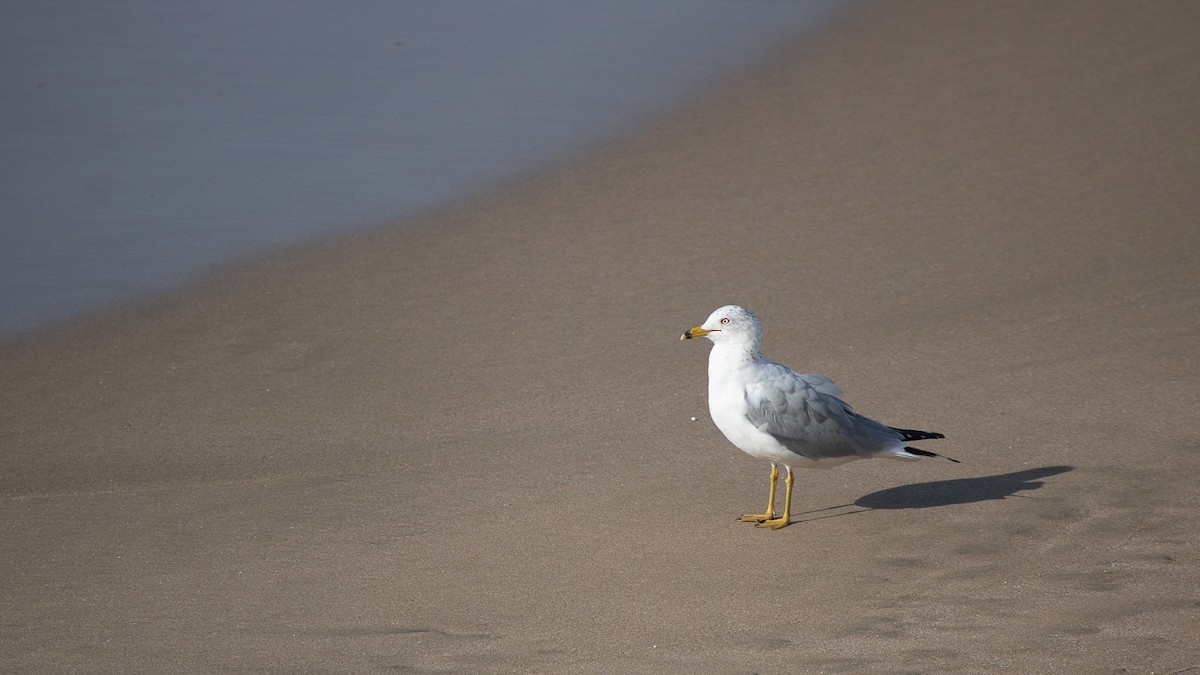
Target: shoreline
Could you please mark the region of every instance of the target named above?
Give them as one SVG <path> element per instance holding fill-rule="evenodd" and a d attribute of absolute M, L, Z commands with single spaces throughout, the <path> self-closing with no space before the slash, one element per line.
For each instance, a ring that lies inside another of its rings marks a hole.
<path fill-rule="evenodd" d="M 1191 51 L 1200 11 L 1180 3 L 864 4 L 847 20 L 643 131 L 583 159 L 418 220 L 260 259 L 183 291 L 1 348 L 0 503 L 6 528 L 3 670 L 209 671 L 234 668 L 521 672 L 604 671 L 1179 671 L 1200 664 L 1192 635 L 1200 576 L 1200 517 L 1193 507 L 1197 440 L 1188 423 L 1200 391 L 1197 157 L 1200 81 Z M 706 417 L 704 348 L 676 338 L 728 301 L 754 309 L 766 326 L 765 353 L 785 365 L 834 377 L 856 409 L 887 424 L 945 432 L 936 449 L 964 463 L 861 461 L 827 472 L 798 472 L 792 526 L 769 533 L 733 521 L 759 504 L 767 468 L 731 447 Z"/>
<path fill-rule="evenodd" d="M 9 92 L 7 114 L 0 120 L 1 172 L 7 192 L 0 202 L 0 248 L 0 338 L 194 281 L 211 267 L 396 219 L 414 218 L 623 135 L 740 69 L 759 62 L 782 41 L 812 33 L 835 16 L 838 0 L 744 5 L 687 2 L 564 7 L 548 0 L 530 0 L 511 8 L 439 4 L 412 10 L 376 0 L 348 13 L 311 5 L 298 9 L 281 0 L 256 0 L 252 8 L 215 10 L 132 0 L 118 6 L 67 14 L 29 5 L 13 10 L 0 30 L 8 58 L 0 62 L 0 84 Z M 98 22 L 111 26 L 102 36 L 88 27 Z M 289 22 L 271 21 L 286 12 Z"/>

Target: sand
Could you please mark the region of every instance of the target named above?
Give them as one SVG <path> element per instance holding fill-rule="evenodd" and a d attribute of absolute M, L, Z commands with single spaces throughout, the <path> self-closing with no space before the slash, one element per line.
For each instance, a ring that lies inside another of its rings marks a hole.
<path fill-rule="evenodd" d="M 1197 507 L 1200 292 L 1200 6 L 1190 2 L 867 3 L 824 36 L 797 45 L 638 134 L 563 166 L 422 219 L 260 259 L 179 291 L 45 332 L 0 349 L 1 670 L 7 672 L 1183 672 L 1200 668 L 1200 511 Z M 941 431 L 948 439 L 925 445 L 963 463 L 873 461 L 798 475 L 793 526 L 768 532 L 734 520 L 763 504 L 768 468 L 731 447 L 706 417 L 704 342 L 679 343 L 678 334 L 729 301 L 752 307 L 766 324 L 765 353 L 796 368 L 832 375 L 859 411 L 895 425 Z"/>

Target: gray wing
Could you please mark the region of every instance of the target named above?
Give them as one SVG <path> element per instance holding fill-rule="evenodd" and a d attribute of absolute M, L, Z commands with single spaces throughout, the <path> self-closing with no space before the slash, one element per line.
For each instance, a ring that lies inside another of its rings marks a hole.
<path fill-rule="evenodd" d="M 813 460 L 860 456 L 864 457 L 895 447 L 901 436 L 882 424 L 856 414 L 847 403 L 840 399 L 841 390 L 826 377 L 814 374 L 799 374 L 770 361 L 759 365 L 759 378 L 745 390 L 748 421 L 772 436 L 791 451 Z"/>
<path fill-rule="evenodd" d="M 798 378 L 818 392 L 836 397 L 840 397 L 843 392 L 830 378 L 819 374 L 801 374 L 795 373 L 778 364 L 770 364 L 782 368 Z"/>

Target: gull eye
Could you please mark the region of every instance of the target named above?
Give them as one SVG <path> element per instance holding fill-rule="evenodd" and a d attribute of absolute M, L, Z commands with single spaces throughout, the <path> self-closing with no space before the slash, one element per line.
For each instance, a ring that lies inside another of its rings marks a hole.
<path fill-rule="evenodd" d="M 730 323 L 730 319 L 726 317 L 727 318 L 722 318 L 720 321 L 721 324 L 726 325 Z"/>

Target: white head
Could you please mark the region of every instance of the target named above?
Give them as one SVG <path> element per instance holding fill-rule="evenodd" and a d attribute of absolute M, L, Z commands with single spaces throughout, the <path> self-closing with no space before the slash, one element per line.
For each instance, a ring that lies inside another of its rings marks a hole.
<path fill-rule="evenodd" d="M 737 305 L 726 305 L 714 311 L 703 324 L 684 332 L 680 339 L 690 339 L 700 337 L 706 337 L 715 344 L 741 344 L 751 346 L 756 350 L 761 346 L 763 331 L 761 324 L 753 313 Z"/>

